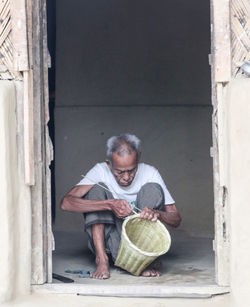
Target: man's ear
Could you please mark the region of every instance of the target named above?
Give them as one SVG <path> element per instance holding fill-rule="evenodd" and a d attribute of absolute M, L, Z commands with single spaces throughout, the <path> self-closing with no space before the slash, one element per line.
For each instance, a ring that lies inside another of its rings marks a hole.
<path fill-rule="evenodd" d="M 105 161 L 109 168 L 111 169 L 111 164 L 109 160 L 107 159 L 105 159 Z"/>

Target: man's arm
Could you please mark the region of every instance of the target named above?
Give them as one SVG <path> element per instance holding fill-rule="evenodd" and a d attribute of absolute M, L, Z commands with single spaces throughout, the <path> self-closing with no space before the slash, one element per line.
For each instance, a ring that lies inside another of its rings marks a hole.
<path fill-rule="evenodd" d="M 158 219 L 163 223 L 170 226 L 175 227 L 175 228 L 179 226 L 181 222 L 181 217 L 177 209 L 175 204 L 171 205 L 165 205 L 165 211 L 155 210 L 159 215 Z"/>
<path fill-rule="evenodd" d="M 163 223 L 166 225 L 172 226 L 173 227 L 177 227 L 180 225 L 181 221 L 181 217 L 177 209 L 175 204 L 171 205 L 165 205 L 165 211 L 155 210 L 153 210 L 147 207 L 146 206 L 140 214 L 140 217 L 146 219 L 150 220 L 154 222 L 158 219 Z"/>
<path fill-rule="evenodd" d="M 109 211 L 113 211 L 116 216 L 120 218 L 128 216 L 131 212 L 130 205 L 124 200 L 118 199 L 96 200 L 88 200 L 83 198 L 89 191 L 94 185 L 79 185 L 72 188 L 64 197 L 61 203 L 61 209 L 67 211 L 83 213 L 108 210 Z"/>

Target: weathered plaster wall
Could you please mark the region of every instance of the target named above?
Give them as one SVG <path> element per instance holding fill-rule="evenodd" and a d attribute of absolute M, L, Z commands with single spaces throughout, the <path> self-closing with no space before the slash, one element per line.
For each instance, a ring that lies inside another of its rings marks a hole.
<path fill-rule="evenodd" d="M 211 122 L 210 67 L 208 63 L 208 56 L 210 45 L 209 1 L 185 0 L 158 1 L 142 0 L 130 1 L 124 0 L 120 1 L 114 0 L 104 4 L 100 1 L 84 1 L 74 0 L 73 2 L 61 1 L 57 5 L 56 103 L 55 112 L 55 148 L 56 188 L 56 228 L 82 231 L 82 215 L 61 212 L 59 208 L 60 200 L 67 191 L 80 180 L 80 176 L 96 163 L 103 160 L 105 156 L 105 142 L 109 136 L 128 131 L 137 134 L 143 141 L 143 161 L 158 167 L 170 190 L 183 217 L 182 230 L 196 235 L 213 236 L 213 207 L 212 162 L 209 152 L 211 144 Z"/>
<path fill-rule="evenodd" d="M 5 81 L 0 80 L 0 171 L 0 230 L 0 274 L 1 278 L 0 287 L 0 302 L 11 299 L 17 294 L 27 294 L 30 290 L 30 252 L 31 248 L 30 243 L 30 228 L 31 224 L 29 188 L 24 185 L 21 176 L 21 167 L 20 162 L 22 148 L 17 152 L 17 142 L 20 142 L 21 127 L 17 122 L 17 114 L 22 111 L 16 105 L 16 92 L 22 90 L 21 82 Z"/>
<path fill-rule="evenodd" d="M 232 81 L 229 89 L 228 112 L 228 123 L 229 129 L 228 133 L 229 155 L 229 200 L 231 221 L 231 284 L 233 291 L 233 306 L 246 307 L 250 305 L 250 252 L 250 229 L 249 225 L 250 217 L 250 78 L 246 79 L 237 79 Z"/>
<path fill-rule="evenodd" d="M 228 121 L 229 127 L 227 137 L 229 148 L 229 165 L 229 182 L 228 191 L 230 211 L 231 265 L 231 294 L 219 296 L 209 299 L 157 299 L 80 297 L 73 295 L 36 295 L 20 297 L 17 301 L 3 305 L 20 307 L 37 306 L 95 306 L 99 304 L 106 306 L 158 306 L 179 307 L 184 305 L 188 307 L 249 307 L 250 269 L 250 246 L 249 242 L 250 232 L 249 224 L 250 214 L 250 196 L 249 191 L 250 177 L 249 173 L 250 165 L 250 148 L 249 144 L 250 136 L 250 96 L 249 92 L 250 84 L 250 79 L 233 80 L 230 85 L 226 102 L 228 107 Z M 21 267 L 24 271 L 28 269 L 30 262 L 29 254 L 30 246 L 27 240 L 27 233 L 24 226 L 29 227 L 31 218 L 28 214 L 22 215 L 23 226 L 22 231 L 16 232 L 21 229 L 14 225 L 19 224 L 19 216 L 21 212 L 15 215 L 16 202 L 18 198 L 17 191 L 12 185 L 16 180 L 14 171 L 16 152 L 14 123 L 15 123 L 13 98 L 13 84 L 7 81 L 0 84 L 1 93 L 0 132 L 1 144 L 0 151 L 1 179 L 1 206 L 0 241 L 1 247 L 0 260 L 1 276 L 2 280 L 1 284 L 0 300 L 9 298 L 15 286 L 15 279 Z M 23 271 L 18 283 L 22 288 L 26 284 L 29 273 Z M 20 241 L 22 246 L 19 253 L 14 242 Z M 21 204 L 23 210 L 28 204 L 24 200 Z M 15 275 L 9 273 L 15 271 Z M 23 245 L 26 240 L 27 244 Z"/>
<path fill-rule="evenodd" d="M 228 192 L 230 211 L 231 265 L 231 294 L 208 299 L 195 300 L 189 299 L 148 299 L 79 297 L 72 295 L 36 295 L 19 297 L 17 301 L 9 303 L 2 306 L 70 306 L 95 306 L 99 304 L 106 306 L 162 306 L 177 307 L 182 306 L 203 307 L 249 307 L 250 295 L 249 296 L 250 280 L 249 274 L 250 268 L 250 246 L 249 242 L 250 232 L 249 224 L 250 214 L 250 196 L 249 192 L 250 178 L 250 148 L 249 144 L 250 136 L 250 95 L 249 91 L 250 85 L 250 79 L 240 79 L 231 81 L 228 90 L 227 103 L 228 127 L 227 141 L 229 145 L 228 152 L 228 177 Z M 23 185 L 23 178 L 19 176 L 21 151 L 17 152 L 16 142 L 21 142 L 21 126 L 16 123 L 16 113 L 18 118 L 22 112 L 18 105 L 15 113 L 15 87 L 12 81 L 0 81 L 0 165 L 1 169 L 0 178 L 1 196 L 0 235 L 0 268 L 1 272 L 0 295 L 0 302 L 11 298 L 13 294 L 21 295 L 29 291 L 30 264 L 30 224 L 31 220 L 29 196 L 29 189 Z M 21 83 L 16 83 L 16 89 L 21 90 Z"/>

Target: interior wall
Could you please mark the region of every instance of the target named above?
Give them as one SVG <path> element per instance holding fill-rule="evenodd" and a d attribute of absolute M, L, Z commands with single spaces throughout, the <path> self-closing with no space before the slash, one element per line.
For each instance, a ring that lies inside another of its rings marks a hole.
<path fill-rule="evenodd" d="M 75 0 L 70 2 L 62 0 L 56 9 L 57 19 L 56 70 L 55 136 L 56 190 L 56 203 L 57 207 L 55 229 L 82 230 L 82 215 L 64 212 L 59 209 L 60 200 L 67 191 L 81 179 L 81 174 L 85 173 L 97 162 L 103 161 L 105 157 L 105 143 L 108 137 L 123 132 L 129 132 L 137 134 L 143 142 L 143 153 L 142 160 L 157 167 L 165 180 L 170 191 L 174 198 L 183 218 L 181 229 L 191 234 L 211 236 L 213 232 L 213 207 L 212 162 L 209 153 L 211 140 L 210 68 L 208 64 L 208 56 L 210 45 L 209 1 L 160 0 L 156 1 L 142 0 L 131 1 L 125 0 L 113 0 L 106 2 L 96 0 L 90 1 Z"/>
<path fill-rule="evenodd" d="M 209 18 L 209 1 L 159 0 L 155 1 L 149 0 L 109 0 L 108 3 L 98 0 L 74 0 L 70 2 L 63 0 L 57 6 L 57 80 L 56 105 L 61 107 L 91 105 L 150 105 L 165 104 L 210 105 L 208 54 L 210 49 L 209 36 L 210 23 Z"/>

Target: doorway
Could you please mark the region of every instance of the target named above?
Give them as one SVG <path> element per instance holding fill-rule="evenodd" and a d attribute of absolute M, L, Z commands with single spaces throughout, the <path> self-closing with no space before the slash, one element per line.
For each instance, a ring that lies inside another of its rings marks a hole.
<path fill-rule="evenodd" d="M 208 62 L 208 54 L 210 50 L 210 29 L 209 1 L 193 1 L 188 3 L 183 0 L 173 1 L 111 1 L 107 2 L 76 0 L 70 3 L 66 1 L 60 1 L 54 9 L 56 14 L 56 52 L 55 105 L 51 107 L 54 115 L 55 181 L 54 223 L 53 230 L 55 235 L 56 249 L 53 254 L 53 271 L 64 276 L 74 277 L 64 273 L 68 269 L 93 269 L 94 261 L 86 247 L 86 237 L 83 232 L 83 220 L 81 215 L 62 212 L 59 207 L 60 201 L 64 194 L 81 179 L 81 175 L 87 172 L 95 163 L 103 161 L 105 157 L 105 143 L 108 137 L 124 132 L 134 133 L 142 140 L 143 150 L 142 160 L 158 168 L 176 202 L 183 219 L 181 227 L 177 230 L 170 230 L 173 240 L 172 248 L 164 259 L 164 269 L 161 283 L 187 283 L 210 284 L 215 283 L 214 264 L 214 257 L 212 245 L 213 231 L 213 184 L 212 161 L 209 152 L 212 140 L 210 68 Z M 121 274 L 123 284 L 138 282 L 127 274 Z M 120 273 L 113 268 L 112 278 L 107 282 L 116 283 Z M 97 281 L 78 278 L 77 283 L 93 283 Z M 145 278 L 140 282 L 145 284 Z"/>

